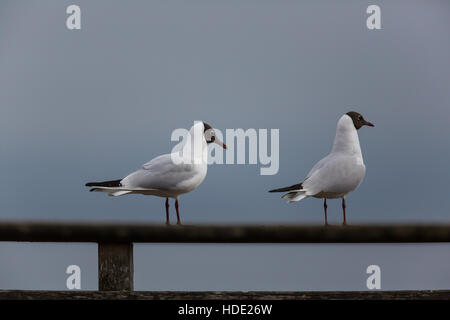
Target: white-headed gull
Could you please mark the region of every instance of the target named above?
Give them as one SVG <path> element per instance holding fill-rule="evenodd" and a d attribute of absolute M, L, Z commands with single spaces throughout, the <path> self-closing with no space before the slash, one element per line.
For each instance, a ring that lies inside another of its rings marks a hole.
<path fill-rule="evenodd" d="M 205 178 L 207 173 L 207 144 L 214 142 L 226 149 L 226 145 L 216 137 L 214 130 L 211 126 L 206 123 L 200 121 L 195 123 L 184 140 L 184 144 L 181 150 L 170 154 L 166 154 L 159 156 L 144 164 L 142 168 L 130 174 L 123 179 L 100 182 L 90 182 L 85 185 L 93 188 L 89 191 L 100 192 L 105 192 L 112 196 L 119 196 L 127 194 L 137 194 L 152 195 L 166 198 L 165 206 L 166 208 L 166 224 L 170 224 L 169 213 L 169 198 L 174 198 L 177 215 L 177 224 L 181 224 L 178 203 L 178 197 L 182 194 L 189 192 L 197 188 Z"/>
<path fill-rule="evenodd" d="M 291 202 L 296 202 L 308 197 L 323 198 L 324 200 L 325 224 L 328 225 L 327 216 L 327 208 L 326 199 L 331 199 L 342 198 L 343 218 L 343 224 L 346 225 L 346 209 L 345 196 L 357 188 L 363 180 L 365 173 L 365 167 L 359 142 L 357 130 L 364 126 L 369 126 L 374 127 L 374 125 L 364 119 L 362 115 L 356 112 L 349 112 L 340 118 L 337 125 L 336 134 L 331 152 L 314 166 L 302 182 L 288 187 L 271 190 L 268 192 L 288 192 L 281 198 L 287 198 Z"/>

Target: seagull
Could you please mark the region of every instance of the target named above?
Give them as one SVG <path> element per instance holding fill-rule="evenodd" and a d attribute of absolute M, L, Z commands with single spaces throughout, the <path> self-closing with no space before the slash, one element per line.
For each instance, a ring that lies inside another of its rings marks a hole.
<path fill-rule="evenodd" d="M 364 177 L 366 169 L 364 164 L 357 131 L 364 126 L 374 127 L 374 124 L 365 120 L 361 114 L 352 111 L 343 115 L 339 120 L 337 125 L 336 134 L 331 152 L 324 158 L 317 162 L 302 182 L 287 187 L 271 190 L 268 192 L 288 192 L 281 197 L 289 200 L 289 202 L 296 202 L 308 197 L 324 198 L 325 225 L 328 225 L 327 212 L 327 199 L 342 198 L 343 220 L 343 225 L 347 225 L 346 216 L 346 207 L 345 196 L 356 189 L 360 184 Z"/>
<path fill-rule="evenodd" d="M 195 189 L 202 183 L 206 176 L 207 172 L 207 145 L 214 142 L 226 150 L 227 146 L 217 138 L 214 129 L 207 123 L 200 121 L 194 124 L 183 141 L 182 149 L 178 151 L 156 157 L 146 163 L 138 170 L 133 172 L 122 179 L 99 182 L 92 182 L 86 183 L 86 187 L 92 187 L 91 192 L 105 192 L 112 196 L 120 196 L 128 194 L 136 194 L 151 195 L 166 198 L 165 204 L 166 212 L 166 224 L 170 225 L 169 212 L 169 198 L 174 198 L 177 217 L 177 224 L 181 224 L 178 201 L 179 196 Z"/>

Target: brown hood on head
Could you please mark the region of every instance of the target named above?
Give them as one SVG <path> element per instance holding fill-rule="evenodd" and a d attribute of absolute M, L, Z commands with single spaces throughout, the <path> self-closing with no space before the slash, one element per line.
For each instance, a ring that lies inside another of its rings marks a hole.
<path fill-rule="evenodd" d="M 221 141 L 217 138 L 214 130 L 210 125 L 204 122 L 203 121 L 204 127 L 204 135 L 207 143 L 215 143 L 221 146 L 222 148 L 227 149 L 227 146 Z"/>
<path fill-rule="evenodd" d="M 352 120 L 354 125 L 357 130 L 361 128 L 361 127 L 365 125 L 367 126 L 374 127 L 374 124 L 365 120 L 362 115 L 356 112 L 352 111 L 350 112 L 347 113 L 347 114 Z"/>

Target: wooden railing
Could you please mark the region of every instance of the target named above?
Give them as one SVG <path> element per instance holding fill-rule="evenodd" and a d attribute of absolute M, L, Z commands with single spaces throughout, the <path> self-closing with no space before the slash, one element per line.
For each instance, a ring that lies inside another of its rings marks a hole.
<path fill-rule="evenodd" d="M 70 223 L 16 222 L 1 222 L 0 227 L 0 241 L 41 242 L 92 242 L 98 244 L 99 291 L 40 291 L 0 290 L 0 299 L 80 298 L 93 299 L 103 298 L 148 299 L 385 299 L 389 298 L 402 299 L 450 299 L 450 290 L 402 291 L 319 292 L 143 292 L 133 292 L 133 243 L 411 243 L 450 242 L 450 225 L 425 225 L 361 226 L 332 227 L 295 225 L 291 226 L 281 225 L 230 225 L 226 226 L 208 225 L 167 226 L 163 225 L 140 224 Z"/>

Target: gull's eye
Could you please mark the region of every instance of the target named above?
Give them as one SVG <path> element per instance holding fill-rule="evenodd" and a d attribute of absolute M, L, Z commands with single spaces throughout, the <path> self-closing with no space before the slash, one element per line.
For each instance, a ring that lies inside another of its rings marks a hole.
<path fill-rule="evenodd" d="M 358 117 L 358 120 L 362 120 L 362 116 L 360 114 Z"/>
<path fill-rule="evenodd" d="M 215 132 L 213 130 L 209 129 L 205 132 L 205 137 L 208 142 L 214 142 L 215 138 Z"/>

